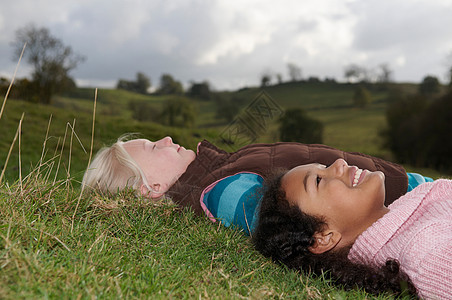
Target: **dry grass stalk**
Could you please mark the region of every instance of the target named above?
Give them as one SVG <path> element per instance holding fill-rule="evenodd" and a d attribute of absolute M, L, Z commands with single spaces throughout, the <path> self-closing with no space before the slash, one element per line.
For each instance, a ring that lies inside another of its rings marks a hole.
<path fill-rule="evenodd" d="M 95 95 L 93 111 L 93 116 L 92 129 L 91 144 L 90 149 L 90 153 L 88 163 L 87 165 L 89 166 L 92 158 L 93 147 L 94 141 L 95 123 L 96 110 L 97 100 L 97 96 L 98 90 L 96 87 L 95 91 Z"/>
<path fill-rule="evenodd" d="M 87 167 L 88 168 L 90 164 L 92 156 L 94 139 L 95 125 L 96 108 L 97 104 L 97 96 L 98 90 L 96 87 L 95 92 L 94 102 L 93 113 L 92 134 L 91 138 L 90 153 L 88 162 Z M 79 196 L 77 202 L 72 218 L 71 227 L 71 234 L 73 231 L 74 221 L 76 213 L 78 209 L 80 202 L 82 196 L 85 188 L 85 187 L 82 183 L 81 191 Z"/>
<path fill-rule="evenodd" d="M 18 61 L 18 63 L 16 66 L 16 68 L 9 86 L 4 99 L 1 110 L 0 111 L 0 119 L 1 119 L 3 114 L 4 108 L 6 104 L 7 99 L 9 95 L 10 91 L 15 79 L 17 71 L 24 53 L 27 43 L 24 44 L 24 45 Z"/>
<path fill-rule="evenodd" d="M 61 160 L 63 155 L 64 147 L 67 135 L 67 134 L 69 123 L 68 123 L 66 127 L 65 132 L 61 146 L 61 150 L 60 152 L 57 166 L 53 183 L 54 184 L 56 183 L 61 163 Z"/>
<path fill-rule="evenodd" d="M 36 174 L 35 181 L 37 185 L 40 177 L 44 183 L 48 183 L 51 175 L 55 165 L 55 160 L 59 157 L 58 152 L 58 148 L 60 144 L 60 136 L 58 138 L 53 157 L 43 163 L 42 161 L 45 156 L 46 150 L 46 142 L 48 139 L 48 135 L 50 124 L 50 119 L 49 121 L 46 135 L 46 139 L 44 140 L 42 153 L 38 167 L 32 172 Z M 47 196 L 48 199 L 46 203 L 50 202 L 54 189 L 51 189 Z M 52 187 L 57 188 L 56 183 L 55 178 L 52 184 Z M 44 166 L 46 171 L 42 176 L 43 172 L 41 170 Z"/>
<path fill-rule="evenodd" d="M 76 122 L 76 118 L 75 120 L 74 118 L 71 132 L 70 146 L 69 151 L 68 163 L 68 167 L 67 178 L 71 177 L 70 176 L 71 163 L 72 153 L 73 140 L 75 127 Z"/>
<path fill-rule="evenodd" d="M 43 234 L 47 235 L 59 242 L 64 248 L 70 252 L 71 252 L 71 249 L 63 242 L 57 237 L 56 236 L 42 230 L 38 230 L 32 227 L 29 227 L 29 229 L 36 231 L 40 231 L 42 235 Z"/>
<path fill-rule="evenodd" d="M 19 167 L 19 181 L 21 193 L 21 195 L 23 195 L 23 191 L 22 176 L 22 171 L 21 152 L 21 148 L 22 130 L 22 124 L 24 113 L 23 111 L 22 116 L 22 117 L 19 123 L 18 132 L 18 157 L 19 163 L 18 161 Z"/>
<path fill-rule="evenodd" d="M 36 176 L 36 181 L 38 176 L 41 172 L 40 171 L 43 164 L 43 160 L 46 152 L 46 145 L 48 138 L 50 127 L 53 115 L 51 114 L 49 118 L 48 127 L 47 125 L 46 135 L 43 144 L 42 152 L 41 155 L 37 169 Z"/>
<path fill-rule="evenodd" d="M 6 159 L 2 172 L 0 176 L 0 185 L 1 183 L 3 178 L 9 161 L 12 150 L 13 149 L 21 129 L 21 125 L 24 117 L 24 113 L 22 113 L 21 119 L 20 119 L 18 127 L 14 138 L 12 142 Z"/>

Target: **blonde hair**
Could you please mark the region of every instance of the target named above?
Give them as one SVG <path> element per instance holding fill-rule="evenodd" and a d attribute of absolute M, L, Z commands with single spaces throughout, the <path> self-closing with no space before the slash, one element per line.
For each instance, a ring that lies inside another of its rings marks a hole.
<path fill-rule="evenodd" d="M 126 150 L 123 145 L 127 136 L 121 136 L 114 144 L 109 147 L 104 147 L 100 149 L 85 172 L 82 182 L 82 190 L 96 190 L 102 192 L 117 193 L 127 188 L 132 188 L 138 192 L 143 183 L 148 189 L 148 191 L 152 191 L 142 170 Z"/>

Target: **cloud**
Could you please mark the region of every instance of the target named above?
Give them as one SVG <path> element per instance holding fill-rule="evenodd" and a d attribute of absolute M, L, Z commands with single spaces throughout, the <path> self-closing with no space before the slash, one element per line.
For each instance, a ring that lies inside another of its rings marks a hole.
<path fill-rule="evenodd" d="M 9 44 L 13 39 L 15 30 L 31 22 L 49 28 L 52 34 L 61 39 L 76 52 L 86 56 L 87 60 L 71 73 L 80 83 L 106 84 L 121 78 L 133 79 L 139 70 L 150 76 L 155 86 L 163 73 L 169 73 L 186 84 L 193 80 L 198 81 L 208 80 L 217 88 L 238 88 L 242 85 L 259 84 L 260 76 L 264 70 L 285 75 L 287 63 L 295 63 L 301 67 L 305 76 L 334 77 L 341 79 L 344 66 L 354 62 L 370 68 L 386 62 L 394 70 L 395 79 L 420 81 L 427 72 L 441 76 L 445 72 L 444 59 L 452 49 L 452 42 L 448 37 L 452 36 L 452 0 L 398 0 L 390 2 L 371 0 L 365 1 L 339 0 L 282 0 L 278 2 L 267 0 L 216 0 L 212 1 L 192 0 L 165 1 L 161 0 L 77 0 L 60 1 L 56 0 L 14 0 L 0 10 L 0 74 L 11 73 L 16 64 L 11 60 L 12 50 Z M 24 75 L 29 69 L 21 66 L 20 71 Z"/>
<path fill-rule="evenodd" d="M 452 1 L 398 1 L 386 2 L 372 0 L 363 2 L 356 2 L 350 6 L 358 17 L 358 21 L 355 28 L 355 44 L 356 48 L 368 51 L 376 51 L 389 48 L 398 47 L 406 47 L 419 46 L 419 41 L 436 44 L 452 34 L 452 27 L 444 25 L 450 24 L 452 4 Z"/>

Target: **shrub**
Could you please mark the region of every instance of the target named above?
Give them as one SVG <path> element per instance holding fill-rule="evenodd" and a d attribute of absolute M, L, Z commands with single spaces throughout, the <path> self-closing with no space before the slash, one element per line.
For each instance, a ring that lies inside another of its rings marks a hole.
<path fill-rule="evenodd" d="M 161 116 L 161 120 L 163 124 L 171 126 L 182 127 L 193 127 L 195 123 L 196 110 L 194 105 L 185 98 L 171 98 L 165 102 Z"/>
<path fill-rule="evenodd" d="M 147 103 L 140 101 L 130 101 L 129 104 L 129 108 L 132 112 L 132 115 L 133 119 L 140 121 L 147 121 L 158 122 L 160 111 L 156 109 L 157 108 L 149 103 Z"/>
<path fill-rule="evenodd" d="M 440 84 L 438 78 L 434 76 L 426 76 L 423 80 L 419 86 L 419 93 L 425 95 L 431 95 L 439 92 L 440 90 Z"/>
<path fill-rule="evenodd" d="M 398 160 L 403 163 L 407 163 L 419 167 L 429 167 L 448 172 L 452 171 L 452 142 L 450 138 L 450 132 L 452 132 L 452 124 L 450 121 L 452 118 L 452 91 L 441 98 L 436 100 L 428 101 L 424 95 L 415 95 L 407 97 L 402 96 L 396 101 L 389 105 L 386 112 L 387 123 L 388 127 L 382 134 L 387 147 L 392 151 Z"/>
<path fill-rule="evenodd" d="M 319 121 L 309 117 L 303 109 L 299 108 L 295 108 L 291 109 L 288 109 L 280 120 L 280 137 L 281 141 L 288 142 L 318 143 L 322 143 L 323 139 L 323 124 Z"/>
<path fill-rule="evenodd" d="M 359 86 L 355 91 L 353 99 L 353 103 L 355 107 L 359 107 L 362 108 L 367 106 L 372 102 L 372 98 L 369 91 L 364 87 L 363 86 Z"/>

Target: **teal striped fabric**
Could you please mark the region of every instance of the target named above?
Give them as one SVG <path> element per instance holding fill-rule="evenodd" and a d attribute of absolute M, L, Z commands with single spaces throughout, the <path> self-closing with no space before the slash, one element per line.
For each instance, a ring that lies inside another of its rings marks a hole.
<path fill-rule="evenodd" d="M 262 198 L 262 194 L 260 190 L 263 184 L 263 177 L 253 173 L 243 172 L 225 178 L 220 181 L 208 192 L 204 196 L 202 201 L 210 213 L 215 218 L 227 227 L 234 226 L 241 229 L 248 235 L 254 230 L 257 222 L 257 208 Z M 206 212 L 208 216 L 210 214 Z"/>
<path fill-rule="evenodd" d="M 429 177 L 424 176 L 416 173 L 407 173 L 408 179 L 408 188 L 407 192 L 409 192 L 419 185 L 426 182 L 433 182 L 433 179 Z"/>
<path fill-rule="evenodd" d="M 225 178 L 218 182 L 211 190 L 204 194 L 203 202 L 208 211 L 206 214 L 213 217 L 221 222 L 224 226 L 228 227 L 233 226 L 242 230 L 248 235 L 252 233 L 257 223 L 258 206 L 262 198 L 261 190 L 263 183 L 263 177 L 253 173 L 243 172 Z M 422 183 L 434 181 L 434 180 L 416 173 L 407 173 L 409 181 L 407 193 Z"/>

